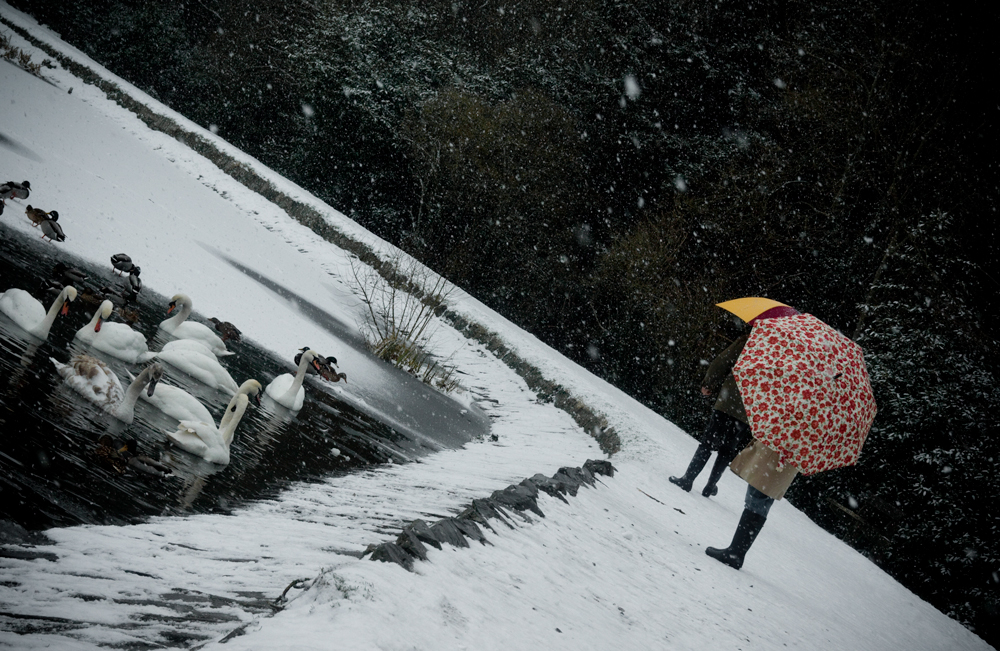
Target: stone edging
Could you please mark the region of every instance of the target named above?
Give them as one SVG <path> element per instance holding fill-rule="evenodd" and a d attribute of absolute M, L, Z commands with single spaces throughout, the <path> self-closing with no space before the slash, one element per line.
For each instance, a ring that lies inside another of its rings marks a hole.
<path fill-rule="evenodd" d="M 344 234 L 328 222 L 320 211 L 287 195 L 249 166 L 233 158 L 208 139 L 187 129 L 172 119 L 154 112 L 151 108 L 135 99 L 113 82 L 107 80 L 88 67 L 64 55 L 0 15 L 0 22 L 56 60 L 82 82 L 96 86 L 111 100 L 134 114 L 151 129 L 169 135 L 215 164 L 222 171 L 252 191 L 256 192 L 281 208 L 291 217 L 334 245 L 357 256 L 361 261 L 375 269 L 389 282 L 397 282 L 394 266 L 380 258 L 371 247 Z M 556 407 L 567 412 L 575 422 L 596 439 L 605 454 L 612 455 L 621 449 L 620 439 L 603 415 L 593 409 L 563 386 L 546 378 L 540 370 L 511 350 L 498 334 L 452 310 L 441 309 L 435 311 L 465 336 L 484 345 L 527 382 L 528 386 L 544 400 L 551 400 Z"/>
<path fill-rule="evenodd" d="M 476 499 L 457 516 L 440 520 L 430 525 L 419 519 L 406 524 L 395 541 L 370 546 L 361 557 L 370 556 L 370 560 L 396 563 L 411 571 L 415 560 L 427 561 L 427 544 L 439 549 L 445 543 L 458 547 L 470 547 L 467 539 L 484 544 L 488 544 L 480 524 L 495 532 L 489 520 L 497 520 L 511 528 L 510 511 L 517 512 L 527 519 L 524 511 L 530 511 L 541 517 L 545 517 L 537 503 L 538 492 L 542 491 L 567 503 L 565 495 L 575 496 L 582 485 L 595 486 L 597 474 L 613 477 L 615 469 L 608 460 L 587 460 L 581 468 L 561 468 L 550 478 L 539 474 L 495 492 L 488 498 Z"/>

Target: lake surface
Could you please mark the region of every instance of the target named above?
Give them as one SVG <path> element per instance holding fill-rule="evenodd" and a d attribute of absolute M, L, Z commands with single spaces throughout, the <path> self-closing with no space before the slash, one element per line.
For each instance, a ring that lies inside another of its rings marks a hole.
<path fill-rule="evenodd" d="M 306 402 L 301 412 L 292 413 L 266 399 L 262 408 L 250 407 L 236 431 L 228 467 L 210 464 L 168 444 L 165 433 L 178 423 L 141 400 L 136 406 L 135 422 L 128 426 L 100 410 L 65 384 L 48 358 L 66 362 L 74 352 L 87 352 L 110 364 L 126 387 L 129 373 L 137 374 L 144 366 L 127 364 L 84 346 L 73 337 L 99 307 L 80 298 L 70 304 L 70 315 L 58 317 L 46 342 L 31 336 L 0 313 L 0 520 L 10 520 L 32 530 L 85 523 L 122 524 L 137 522 L 149 516 L 228 511 L 249 501 L 271 498 L 294 481 L 310 481 L 386 463 L 401 463 L 446 447 L 456 447 L 489 431 L 489 420 L 477 409 L 467 409 L 422 383 L 372 357 L 371 367 L 393 384 L 393 404 L 379 405 L 371 397 L 350 401 L 352 385 L 327 383 L 312 374 L 306 378 Z M 29 291 L 48 308 L 55 296 L 44 292 L 43 284 L 60 262 L 84 272 L 88 279 L 77 287 L 124 289 L 127 279 L 115 275 L 109 261 L 105 269 L 68 256 L 55 244 L 21 234 L 0 222 L 0 293 L 14 286 Z M 219 359 L 238 383 L 251 376 L 265 384 L 280 373 L 293 372 L 292 360 L 281 360 L 245 339 L 241 343 L 226 342 L 235 355 Z M 130 469 L 119 475 L 95 454 L 100 436 L 110 434 L 118 444 L 134 437 L 140 451 L 168 466 L 172 475 L 163 477 Z M 169 298 L 146 286 L 135 304 L 139 319 L 132 327 L 144 334 L 154 352 L 170 339 L 156 328 L 165 317 Z M 164 363 L 165 382 L 184 388 L 202 401 L 218 421 L 230 399 Z M 21 216 L 17 205 L 10 205 L 3 218 Z M 359 341 L 343 338 L 344 346 L 359 347 Z M 195 314 L 190 319 L 205 322 L 206 315 Z"/>

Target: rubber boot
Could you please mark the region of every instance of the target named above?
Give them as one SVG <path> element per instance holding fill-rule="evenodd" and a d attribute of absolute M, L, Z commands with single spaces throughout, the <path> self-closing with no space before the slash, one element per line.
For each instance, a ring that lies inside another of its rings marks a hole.
<path fill-rule="evenodd" d="M 682 489 L 686 491 L 690 491 L 694 480 L 704 467 L 711 455 L 711 450 L 702 443 L 696 450 L 683 477 L 677 477 L 673 476 L 669 477 L 669 481 L 677 485 Z"/>
<path fill-rule="evenodd" d="M 745 509 L 738 525 L 732 541 L 728 548 L 722 549 L 710 547 L 706 548 L 706 554 L 715 559 L 738 570 L 742 567 L 746 553 L 753 543 L 766 521 L 766 517 Z"/>
<path fill-rule="evenodd" d="M 709 479 L 702 492 L 703 497 L 712 497 L 718 493 L 718 489 L 717 484 L 726 469 L 731 461 L 726 454 L 720 450 L 710 473 Z"/>

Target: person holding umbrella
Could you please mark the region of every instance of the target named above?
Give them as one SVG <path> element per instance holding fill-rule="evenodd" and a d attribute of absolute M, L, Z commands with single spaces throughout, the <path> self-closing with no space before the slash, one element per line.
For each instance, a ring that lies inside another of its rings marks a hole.
<path fill-rule="evenodd" d="M 702 496 L 711 497 L 718 493 L 717 484 L 723 473 L 739 452 L 749 444 L 752 439 L 743 402 L 732 371 L 748 339 L 748 334 L 742 334 L 710 364 L 702 384 L 701 393 L 707 396 L 718 393 L 701 442 L 695 452 L 684 475 L 680 477 L 672 476 L 668 480 L 686 491 L 690 491 L 694 480 L 706 465 L 713 451 L 717 451 L 717 456 L 706 484 L 702 491 Z M 797 314 L 797 310 L 773 300 L 762 298 L 747 298 L 717 304 L 740 317 L 751 327 L 757 320 Z"/>
<path fill-rule="evenodd" d="M 755 325 L 733 369 L 733 375 L 744 404 L 753 440 L 732 462 L 731 469 L 748 482 L 744 510 L 730 546 L 723 549 L 708 547 L 705 554 L 736 569 L 742 568 L 745 555 L 761 530 L 774 499 L 781 499 L 798 472 L 807 475 L 856 463 L 876 413 L 876 407 L 862 352 L 857 344 L 810 314 L 796 314 L 773 317 L 764 312 L 749 320 Z M 740 299 L 719 305 L 747 319 L 729 305 L 753 299 Z"/>

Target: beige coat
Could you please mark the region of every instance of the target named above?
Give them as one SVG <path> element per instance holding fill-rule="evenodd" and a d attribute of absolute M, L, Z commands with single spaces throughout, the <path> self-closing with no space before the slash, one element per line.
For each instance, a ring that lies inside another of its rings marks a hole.
<path fill-rule="evenodd" d="M 775 499 L 781 499 L 799 471 L 798 467 L 789 463 L 779 469 L 780 461 L 778 453 L 764 445 L 755 439 L 751 444 L 737 455 L 730 465 L 731 470 L 752 486 L 766 495 Z"/>

